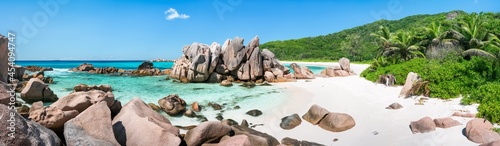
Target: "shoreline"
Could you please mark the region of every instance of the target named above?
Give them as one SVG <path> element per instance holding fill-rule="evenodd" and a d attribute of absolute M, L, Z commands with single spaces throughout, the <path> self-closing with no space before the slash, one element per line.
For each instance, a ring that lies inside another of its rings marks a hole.
<path fill-rule="evenodd" d="M 411 98 L 399 98 L 398 96 L 402 86 L 390 87 L 386 87 L 381 84 L 375 84 L 357 75 L 345 77 L 323 78 L 318 77 L 310 82 L 303 80 L 296 82 L 279 83 L 273 85 L 282 87 L 289 100 L 272 111 L 262 111 L 272 114 L 262 118 L 267 119 L 269 124 L 255 128 L 255 129 L 272 135 L 278 139 L 289 137 L 301 140 L 311 141 L 327 145 L 423 145 L 427 144 L 442 145 L 478 145 L 470 141 L 461 132 L 469 120 L 474 118 L 452 117 L 463 125 L 457 126 L 445 129 L 439 128 L 432 132 L 420 134 L 412 134 L 409 126 L 410 122 L 415 121 L 427 116 L 434 118 L 432 119 L 450 117 L 456 111 L 468 111 L 472 113 L 477 113 L 477 104 L 468 106 L 460 105 L 460 98 L 456 98 L 451 100 L 444 100 L 432 98 L 426 101 L 424 105 L 415 105 L 418 100 Z M 280 119 L 286 116 L 296 113 L 300 116 L 304 115 L 314 103 L 332 112 L 346 113 L 352 116 L 356 122 L 356 126 L 349 130 L 342 132 L 330 132 L 311 124 L 304 120 L 300 125 L 290 130 L 284 130 L 279 127 Z M 393 102 L 399 102 L 404 108 L 395 110 L 384 109 Z M 351 68 L 353 68 L 357 74 L 362 71 L 365 65 L 351 64 Z M 311 63 L 318 65 L 335 65 L 335 63 Z M 302 65 L 303 62 L 295 62 Z M 339 139 L 335 143 L 333 139 Z M 358 140 L 363 137 L 362 141 Z"/>

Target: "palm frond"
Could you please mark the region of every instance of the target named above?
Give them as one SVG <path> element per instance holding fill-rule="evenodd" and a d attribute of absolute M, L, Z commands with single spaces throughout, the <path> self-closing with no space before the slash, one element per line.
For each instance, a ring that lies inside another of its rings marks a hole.
<path fill-rule="evenodd" d="M 463 52 L 462 53 L 463 56 L 477 56 L 495 60 L 497 59 L 496 56 L 490 53 L 480 49 L 474 48 L 470 49 L 469 49 Z"/>

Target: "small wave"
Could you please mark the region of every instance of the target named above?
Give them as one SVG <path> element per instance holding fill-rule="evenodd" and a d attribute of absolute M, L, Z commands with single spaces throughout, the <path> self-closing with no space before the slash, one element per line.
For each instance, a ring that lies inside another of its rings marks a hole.
<path fill-rule="evenodd" d="M 56 72 L 68 72 L 69 70 L 69 68 L 53 68 L 53 71 Z"/>

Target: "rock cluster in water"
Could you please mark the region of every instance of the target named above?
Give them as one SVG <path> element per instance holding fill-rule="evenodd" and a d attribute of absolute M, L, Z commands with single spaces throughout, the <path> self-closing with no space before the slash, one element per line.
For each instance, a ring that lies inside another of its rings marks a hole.
<path fill-rule="evenodd" d="M 164 70 L 163 72 L 159 69 L 158 68 L 154 68 L 154 64 L 152 62 L 146 61 L 147 62 L 143 62 L 141 65 L 140 64 L 136 70 L 128 70 L 120 69 L 113 67 L 95 68 L 92 64 L 86 63 L 84 63 L 75 68 L 70 69 L 71 71 L 78 72 L 86 72 L 98 74 L 113 74 L 122 75 L 143 76 L 152 76 L 165 75 L 165 74 L 170 72 L 172 70 L 168 69 Z"/>

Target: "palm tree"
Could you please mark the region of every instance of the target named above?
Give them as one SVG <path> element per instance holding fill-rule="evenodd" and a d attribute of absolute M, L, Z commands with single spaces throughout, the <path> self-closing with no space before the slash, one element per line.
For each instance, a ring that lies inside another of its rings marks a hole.
<path fill-rule="evenodd" d="M 444 31 L 441 24 L 439 23 L 432 22 L 428 27 L 425 27 L 425 33 L 426 39 L 424 39 L 422 44 L 423 46 L 427 46 L 427 48 L 425 52 L 427 58 L 432 59 L 441 59 L 446 57 L 449 55 L 459 54 L 462 50 L 460 43 L 457 39 L 454 39 L 453 35 L 456 34 L 452 31 Z"/>
<path fill-rule="evenodd" d="M 385 27 L 381 25 L 380 27 L 379 25 L 379 30 L 375 33 L 371 33 L 370 35 L 375 37 L 379 39 L 378 40 L 382 41 L 381 42 L 381 46 L 379 48 L 379 56 L 382 55 L 385 49 L 391 47 L 391 42 L 394 37 L 393 38 L 393 33 L 390 32 L 389 28 Z"/>
<path fill-rule="evenodd" d="M 453 30 L 449 32 L 456 39 L 460 41 L 463 46 L 468 49 L 461 54 L 466 57 L 475 56 L 479 56 L 489 58 L 496 59 L 496 56 L 484 50 L 484 48 L 490 45 L 496 45 L 489 42 L 495 39 L 491 37 L 492 35 L 487 32 L 485 28 L 486 23 L 483 17 L 483 13 L 472 13 L 471 15 L 467 16 L 460 20 L 456 26 L 457 31 Z"/>
<path fill-rule="evenodd" d="M 424 47 L 420 46 L 419 42 L 415 37 L 414 33 L 412 31 L 408 31 L 404 32 L 402 31 L 398 31 L 393 39 L 393 44 L 389 47 L 384 50 L 384 56 L 393 56 L 398 57 L 403 60 L 406 61 L 416 57 L 424 57 L 425 59 L 425 56 L 420 50 L 424 49 L 422 48 Z"/>

